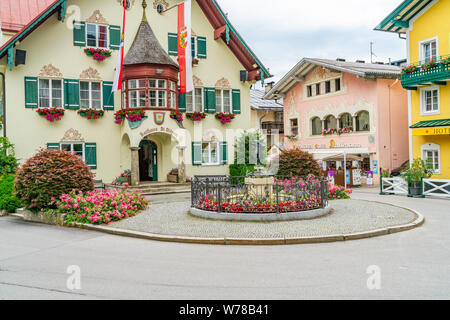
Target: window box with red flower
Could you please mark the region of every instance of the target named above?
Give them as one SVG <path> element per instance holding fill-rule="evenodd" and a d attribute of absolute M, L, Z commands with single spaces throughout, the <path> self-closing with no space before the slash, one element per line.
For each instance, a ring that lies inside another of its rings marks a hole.
<path fill-rule="evenodd" d="M 349 126 L 350 127 L 346 127 L 337 129 L 336 133 L 339 135 L 344 134 L 348 134 L 352 132 L 353 132 L 353 127 Z"/>
<path fill-rule="evenodd" d="M 424 71 L 428 71 L 432 69 L 436 66 L 436 62 L 433 60 L 431 60 L 421 66 L 421 70 Z"/>
<path fill-rule="evenodd" d="M 171 111 L 170 114 L 170 118 L 176 121 L 176 122 L 180 128 L 183 128 L 183 126 L 182 124 L 184 120 L 183 115 L 181 111 L 175 110 L 177 111 Z"/>
<path fill-rule="evenodd" d="M 420 69 L 415 65 L 411 65 L 402 69 L 402 74 L 409 74 L 417 71 Z"/>
<path fill-rule="evenodd" d="M 78 111 L 78 114 L 83 117 L 85 117 L 89 120 L 99 119 L 99 118 L 103 117 L 104 113 L 104 111 L 102 110 L 94 109 L 88 108 L 90 109 L 83 109 Z"/>
<path fill-rule="evenodd" d="M 206 118 L 207 114 L 203 112 L 195 112 L 191 113 L 186 113 L 186 118 L 194 122 L 199 122 Z"/>
<path fill-rule="evenodd" d="M 235 118 L 235 115 L 231 113 L 217 113 L 215 116 L 216 119 L 220 120 L 223 125 L 227 124 L 231 122 L 231 120 Z"/>
<path fill-rule="evenodd" d="M 140 108 L 141 109 L 122 109 L 115 113 L 115 123 L 118 124 L 122 124 L 123 119 L 127 119 L 130 127 L 132 129 L 139 127 L 146 117 L 144 109 Z"/>
<path fill-rule="evenodd" d="M 90 48 L 86 48 L 84 51 L 88 56 L 92 56 L 94 60 L 100 62 L 111 56 L 112 51 L 105 49 Z"/>
<path fill-rule="evenodd" d="M 332 135 L 335 133 L 337 133 L 337 130 L 332 128 L 328 129 L 324 129 L 322 132 L 322 134 L 323 136 Z"/>
<path fill-rule="evenodd" d="M 49 122 L 53 122 L 61 120 L 64 115 L 65 111 L 64 109 L 60 108 L 52 107 L 54 108 L 38 108 L 36 111 L 38 114 L 46 118 Z"/>

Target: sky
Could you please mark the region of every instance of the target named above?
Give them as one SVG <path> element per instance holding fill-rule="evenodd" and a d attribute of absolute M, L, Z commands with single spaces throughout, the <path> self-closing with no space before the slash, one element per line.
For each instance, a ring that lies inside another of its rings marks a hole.
<path fill-rule="evenodd" d="M 304 57 L 333 59 L 344 58 L 348 61 L 363 60 L 370 63 L 370 42 L 374 42 L 373 47 L 374 56 L 373 61 L 387 62 L 406 58 L 406 41 L 399 38 L 397 34 L 372 30 L 404 0 L 316 0 L 312 1 L 302 0 L 218 0 L 219 4 L 227 15 L 232 24 L 243 37 L 252 50 L 274 77 L 269 81 L 277 81 Z"/>

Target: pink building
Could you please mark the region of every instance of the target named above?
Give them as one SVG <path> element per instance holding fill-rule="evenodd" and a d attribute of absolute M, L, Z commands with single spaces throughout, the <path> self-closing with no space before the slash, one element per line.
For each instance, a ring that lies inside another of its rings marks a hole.
<path fill-rule="evenodd" d="M 314 154 L 317 159 L 321 160 L 331 156 L 346 155 L 347 167 L 359 168 L 374 172 L 374 180 L 377 184 L 380 168 L 396 169 L 408 160 L 408 109 L 407 92 L 403 89 L 400 80 L 401 68 L 393 65 L 364 63 L 363 61 L 347 62 L 342 59 L 333 60 L 304 58 L 266 93 L 265 99 L 284 99 L 285 143 L 286 148 L 296 147 Z M 343 161 L 321 161 L 323 169 L 343 167 Z"/>

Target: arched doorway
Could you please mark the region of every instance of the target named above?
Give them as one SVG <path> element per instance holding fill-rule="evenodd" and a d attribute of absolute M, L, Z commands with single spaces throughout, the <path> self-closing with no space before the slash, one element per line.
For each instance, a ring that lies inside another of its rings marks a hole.
<path fill-rule="evenodd" d="M 142 140 L 139 146 L 140 147 L 139 152 L 139 169 L 140 181 L 158 181 L 158 164 L 157 149 L 157 145 L 153 141 L 147 140 Z"/>

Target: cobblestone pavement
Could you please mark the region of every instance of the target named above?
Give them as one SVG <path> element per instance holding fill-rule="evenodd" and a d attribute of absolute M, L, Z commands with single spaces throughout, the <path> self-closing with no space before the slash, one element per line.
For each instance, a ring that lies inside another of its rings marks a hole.
<path fill-rule="evenodd" d="M 318 236 L 353 233 L 367 231 L 410 223 L 416 219 L 416 215 L 407 210 L 384 204 L 362 200 L 340 200 L 330 201 L 334 212 L 324 217 L 308 220 L 271 222 L 216 221 L 198 218 L 188 214 L 190 203 L 185 198 L 165 199 L 159 198 L 150 204 L 149 209 L 132 218 L 111 224 L 108 227 L 167 235 L 188 236 L 208 238 L 271 238 Z"/>

